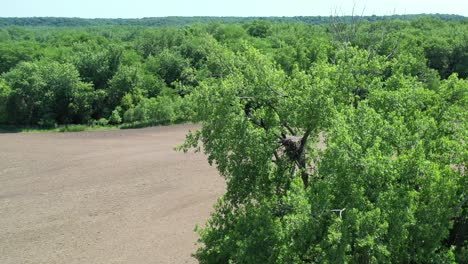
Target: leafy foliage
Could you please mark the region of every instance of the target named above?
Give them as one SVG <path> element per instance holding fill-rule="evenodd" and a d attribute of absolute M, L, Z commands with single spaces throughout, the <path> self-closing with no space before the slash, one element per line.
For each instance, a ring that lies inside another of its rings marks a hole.
<path fill-rule="evenodd" d="M 29 125 L 36 124 L 49 125 L 55 123 L 86 122 L 90 115 L 90 102 L 92 99 L 92 87 L 88 84 L 81 82 L 78 72 L 72 64 L 62 64 L 56 62 L 42 61 L 36 63 L 26 62 L 22 63 L 3 76 L 12 90 L 8 101 L 7 114 L 10 121 L 16 124 L 24 124 Z"/>
<path fill-rule="evenodd" d="M 223 23 L 227 24 L 234 23 L 251 22 L 259 19 L 270 22 L 279 22 L 290 23 L 301 22 L 311 24 L 326 24 L 330 23 L 330 17 L 312 16 L 286 17 L 201 17 L 179 17 L 173 16 L 171 17 L 145 18 L 137 19 L 91 19 L 75 18 L 53 17 L 7 18 L 0 18 L 0 26 L 37 26 L 60 27 L 73 27 L 96 26 L 123 26 L 127 25 L 138 26 L 163 27 L 174 26 L 184 26 L 201 23 Z M 412 20 L 430 17 L 435 17 L 447 21 L 462 21 L 467 18 L 457 15 L 435 14 L 416 14 L 414 15 L 371 16 L 364 17 L 362 18 L 368 21 L 391 20 L 395 19 L 406 20 Z M 345 16 L 344 20 L 349 22 L 356 18 L 350 16 Z"/>
<path fill-rule="evenodd" d="M 211 163 L 215 164 L 227 182 L 227 192 L 219 201 L 206 227 L 199 231 L 203 245 L 195 255 L 201 263 L 326 263 L 411 262 L 415 263 L 438 262 L 454 262 L 458 251 L 455 243 L 463 244 L 466 234 L 459 234 L 457 241 L 449 241 L 450 234 L 457 231 L 453 229 L 453 221 L 466 218 L 458 208 L 466 206 L 466 185 L 464 172 L 466 156 L 466 116 L 467 82 L 452 76 L 434 89 L 421 82 L 417 72 L 402 67 L 398 53 L 393 60 L 384 55 L 374 55 L 369 51 L 349 46 L 337 50 L 332 62 L 318 61 L 308 71 L 294 70 L 289 76 L 258 50 L 248 47 L 231 62 L 233 66 L 229 74 L 217 82 L 204 82 L 190 97 L 195 114 L 194 120 L 204 122 L 201 130 L 188 136 L 185 147 L 196 146 L 201 141 Z"/>
<path fill-rule="evenodd" d="M 82 124 L 131 128 L 191 120 L 203 124 L 202 129 L 189 134 L 183 148 L 197 147 L 202 144 L 211 164 L 215 165 L 227 182 L 227 192 L 218 202 L 207 225 L 200 229 L 200 247 L 194 256 L 202 263 L 465 263 L 467 258 L 468 222 L 466 162 L 468 69 L 467 62 L 468 25 L 463 17 L 440 15 L 433 16 L 416 15 L 403 17 L 324 18 L 320 17 L 270 18 L 152 18 L 137 20 L 93 20 L 50 18 L 0 18 L 0 25 L 54 25 L 63 27 L 0 27 L 0 124 L 53 127 L 65 131 L 79 131 L 86 128 Z M 177 25 L 186 27 L 147 28 L 145 26 Z M 98 24 L 101 27 L 73 27 Z"/>

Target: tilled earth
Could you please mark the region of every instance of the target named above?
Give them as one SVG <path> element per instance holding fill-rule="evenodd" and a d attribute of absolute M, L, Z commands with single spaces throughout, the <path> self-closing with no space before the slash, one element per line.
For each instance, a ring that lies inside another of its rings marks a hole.
<path fill-rule="evenodd" d="M 182 143 L 188 130 L 196 130 L 195 124 L 140 129 L 68 133 L 50 133 L 0 134 L 0 264 L 33 263 L 197 263 L 190 255 L 196 250 L 197 235 L 193 231 L 196 224 L 203 224 L 209 216 L 215 202 L 225 190 L 224 182 L 214 167 L 209 167 L 205 155 L 198 153 L 183 153 L 174 151 L 174 147 Z"/>

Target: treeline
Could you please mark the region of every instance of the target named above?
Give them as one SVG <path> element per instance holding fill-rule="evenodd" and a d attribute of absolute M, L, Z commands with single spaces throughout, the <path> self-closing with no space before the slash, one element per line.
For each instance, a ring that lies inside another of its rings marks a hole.
<path fill-rule="evenodd" d="M 237 23 L 248 23 L 259 20 L 274 23 L 291 23 L 300 22 L 308 24 L 328 24 L 335 18 L 328 16 L 306 16 L 284 17 L 215 17 L 209 16 L 187 17 L 180 17 L 174 16 L 172 17 L 152 17 L 136 19 L 106 19 L 100 18 L 92 19 L 76 18 L 54 17 L 29 17 L 25 18 L 19 17 L 14 17 L 0 18 L 0 26 L 24 26 L 69 27 L 104 26 L 147 26 L 151 27 L 172 26 L 185 26 L 193 24 L 216 23 L 230 24 Z M 410 21 L 423 18 L 435 18 L 447 21 L 467 21 L 466 17 L 458 15 L 438 14 L 409 14 L 411 15 L 367 16 L 358 17 L 359 19 L 371 22 L 385 20 L 395 20 Z M 349 22 L 355 20 L 357 16 L 340 16 L 340 19 Z"/>
<path fill-rule="evenodd" d="M 301 23 L 272 23 L 261 20 L 250 22 L 230 24 L 212 23 L 191 25 L 182 28 L 176 27 L 153 28 L 124 26 L 114 27 L 44 28 L 0 27 L 0 123 L 21 126 L 52 126 L 64 124 L 103 124 L 176 122 L 189 119 L 191 108 L 186 106 L 184 98 L 202 83 L 219 81 L 229 70 L 229 61 L 247 47 L 251 47 L 266 55 L 286 73 L 290 74 L 296 70 L 309 70 L 317 60 L 334 60 L 337 43 L 371 50 L 373 54 L 386 56 L 390 59 L 398 59 L 422 81 L 435 83 L 456 73 L 461 78 L 468 77 L 468 24 L 461 22 L 446 22 L 439 19 L 427 18 L 405 21 L 396 20 L 375 22 L 363 20 L 350 23 L 344 18 L 326 25 L 309 25 Z"/>

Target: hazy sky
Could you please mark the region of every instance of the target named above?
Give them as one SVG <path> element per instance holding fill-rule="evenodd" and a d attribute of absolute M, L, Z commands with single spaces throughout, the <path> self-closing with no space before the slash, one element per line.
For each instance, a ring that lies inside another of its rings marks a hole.
<path fill-rule="evenodd" d="M 355 5 L 355 13 L 361 14 L 364 9 L 364 15 L 381 15 L 427 13 L 433 13 L 456 14 L 468 16 L 468 0 L 354 0 L 328 0 L 324 1 L 312 0 L 231 0 L 227 1 L 217 0 L 130 0 L 6 0 L 0 0 L 0 17 L 20 17 L 43 16 L 68 17 L 98 18 L 131 18 L 173 16 L 313 16 L 318 15 L 327 16 L 338 10 L 338 14 L 351 14 L 353 5 Z"/>

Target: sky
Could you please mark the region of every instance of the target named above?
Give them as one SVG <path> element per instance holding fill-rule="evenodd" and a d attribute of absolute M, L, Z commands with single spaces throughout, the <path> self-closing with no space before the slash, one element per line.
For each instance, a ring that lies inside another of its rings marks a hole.
<path fill-rule="evenodd" d="M 347 15 L 351 14 L 354 6 L 354 14 L 375 15 L 409 14 L 430 13 L 453 14 L 468 16 L 468 0 L 353 0 L 281 0 L 231 0 L 225 1 L 219 0 L 100 0 L 0 0 L 0 17 L 40 17 L 44 16 L 61 17 L 106 18 L 132 18 L 178 16 L 318 16 L 328 16 L 332 14 Z"/>

